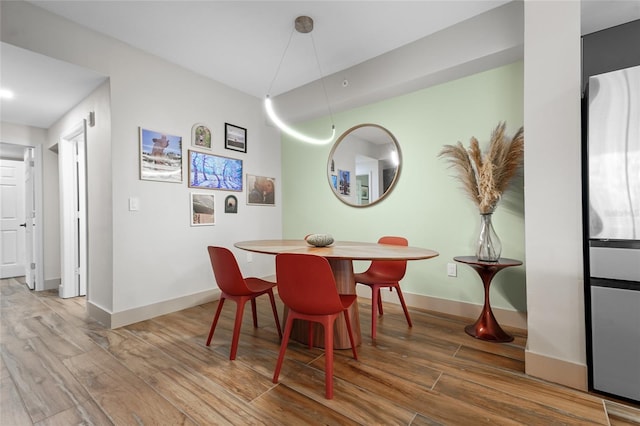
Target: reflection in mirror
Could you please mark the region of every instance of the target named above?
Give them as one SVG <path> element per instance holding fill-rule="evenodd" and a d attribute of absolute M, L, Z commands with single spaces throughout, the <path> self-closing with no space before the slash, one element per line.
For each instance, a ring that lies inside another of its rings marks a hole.
<path fill-rule="evenodd" d="M 328 173 L 329 183 L 335 195 L 346 204 L 357 207 L 369 206 L 378 202 L 390 193 L 399 175 L 401 163 L 401 157 L 399 145 L 393 134 L 383 127 L 375 124 L 361 124 L 348 130 L 340 136 L 334 145 L 329 156 L 328 167 Z"/>

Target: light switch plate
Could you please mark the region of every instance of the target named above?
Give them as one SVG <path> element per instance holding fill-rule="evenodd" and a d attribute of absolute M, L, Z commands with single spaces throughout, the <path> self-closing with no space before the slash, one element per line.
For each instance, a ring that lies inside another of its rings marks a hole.
<path fill-rule="evenodd" d="M 457 265 L 454 263 L 448 263 L 447 266 L 447 275 L 451 277 L 457 277 Z"/>
<path fill-rule="evenodd" d="M 129 211 L 139 211 L 140 209 L 140 205 L 139 198 L 135 197 L 130 197 L 129 200 Z"/>

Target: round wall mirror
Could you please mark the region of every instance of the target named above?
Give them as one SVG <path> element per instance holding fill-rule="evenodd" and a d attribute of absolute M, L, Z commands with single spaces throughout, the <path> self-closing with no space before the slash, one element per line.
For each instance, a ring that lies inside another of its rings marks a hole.
<path fill-rule="evenodd" d="M 401 156 L 399 144 L 393 134 L 383 127 L 375 124 L 363 124 L 353 127 L 342 134 L 335 143 L 330 153 L 327 170 L 330 187 L 337 198 L 348 205 L 356 207 L 363 207 L 372 205 L 380 201 L 390 193 L 398 178 L 401 166 Z"/>

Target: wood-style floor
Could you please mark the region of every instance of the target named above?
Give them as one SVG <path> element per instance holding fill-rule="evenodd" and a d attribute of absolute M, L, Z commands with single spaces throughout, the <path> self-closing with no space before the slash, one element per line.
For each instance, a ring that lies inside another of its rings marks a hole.
<path fill-rule="evenodd" d="M 270 382 L 280 345 L 267 299 L 258 302 L 259 328 L 253 329 L 249 308 L 245 313 L 237 360 L 228 359 L 235 304 L 227 302 L 210 348 L 204 344 L 217 301 L 114 330 L 107 329 L 87 317 L 84 298 L 60 300 L 55 292 L 32 292 L 16 279 L 1 280 L 1 368 L 0 425 L 172 425 L 183 424 L 218 425 L 277 424 L 292 425 L 321 424 L 346 425 L 472 425 L 488 423 L 518 425 L 640 425 L 640 409 L 525 376 L 523 359 L 526 336 L 522 330 L 506 329 L 517 336 L 512 344 L 494 344 L 473 339 L 462 331 L 469 320 L 412 309 L 413 329 L 408 328 L 401 310 L 394 305 L 385 305 L 385 316 L 378 320 L 377 343 L 370 340 L 370 300 L 359 300 L 363 339 L 358 361 L 352 359 L 350 350 L 336 350 L 334 400 L 324 399 L 324 357 L 322 349 L 311 350 L 293 341 L 289 346 L 278 385 Z"/>

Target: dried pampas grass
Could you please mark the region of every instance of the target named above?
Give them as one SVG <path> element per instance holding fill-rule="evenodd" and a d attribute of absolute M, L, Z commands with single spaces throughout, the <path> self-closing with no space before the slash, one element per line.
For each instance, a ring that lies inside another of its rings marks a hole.
<path fill-rule="evenodd" d="M 439 155 L 447 160 L 453 168 L 459 172 L 458 176 L 466 193 L 477 206 L 481 214 L 493 213 L 502 195 L 507 188 L 510 181 L 517 172 L 522 162 L 524 151 L 524 131 L 522 126 L 510 140 L 505 134 L 506 123 L 501 121 L 492 133 L 488 151 L 484 155 L 480 148 L 478 140 L 473 136 L 470 141 L 470 146 L 467 150 L 460 141 L 455 145 L 445 145 Z"/>

